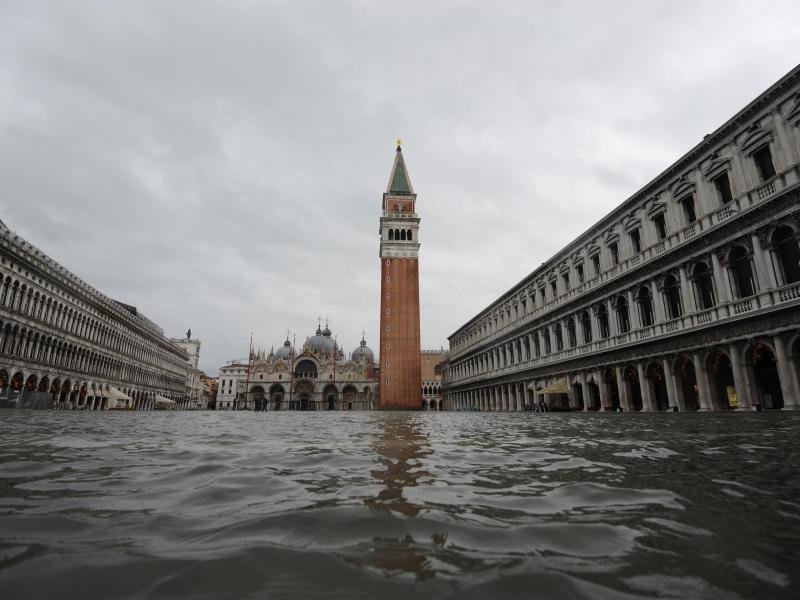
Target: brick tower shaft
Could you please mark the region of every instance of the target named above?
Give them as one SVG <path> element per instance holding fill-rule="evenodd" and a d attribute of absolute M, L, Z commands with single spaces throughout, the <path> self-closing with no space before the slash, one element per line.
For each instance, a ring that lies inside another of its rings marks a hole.
<path fill-rule="evenodd" d="M 381 243 L 380 248 L 381 270 L 380 366 L 379 407 L 384 410 L 418 410 L 421 406 L 421 355 L 419 293 L 419 229 L 420 219 L 415 210 L 416 197 L 408 176 L 400 146 L 398 145 L 387 191 L 383 196 L 383 210 L 380 222 Z"/>

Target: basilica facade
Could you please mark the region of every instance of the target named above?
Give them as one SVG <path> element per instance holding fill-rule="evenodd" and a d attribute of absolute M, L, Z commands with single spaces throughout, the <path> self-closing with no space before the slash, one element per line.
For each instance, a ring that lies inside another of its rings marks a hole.
<path fill-rule="evenodd" d="M 569 410 L 673 411 L 800 408 L 800 87 L 800 70 L 798 66 L 612 211 L 450 335 L 450 352 L 441 364 L 446 408 L 458 410 L 519 410 L 532 406 Z"/>
<path fill-rule="evenodd" d="M 319 326 L 314 335 L 307 338 L 301 348 L 296 348 L 288 338 L 277 350 L 252 352 L 249 363 L 237 381 L 241 393 L 235 394 L 237 400 L 218 402 L 217 409 L 226 410 L 284 411 L 289 410 L 372 410 L 377 407 L 378 381 L 378 369 L 373 352 L 364 339 L 348 356 L 337 344 L 328 326 L 323 329 Z"/>

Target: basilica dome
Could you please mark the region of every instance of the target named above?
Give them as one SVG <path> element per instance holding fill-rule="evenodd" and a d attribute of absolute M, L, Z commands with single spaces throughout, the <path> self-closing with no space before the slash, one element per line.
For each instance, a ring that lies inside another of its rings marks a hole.
<path fill-rule="evenodd" d="M 288 338 L 287 338 L 282 347 L 278 349 L 275 353 L 275 357 L 279 359 L 291 359 L 292 353 L 291 343 Z"/>
<path fill-rule="evenodd" d="M 368 362 L 374 362 L 374 354 L 372 350 L 366 345 L 366 342 L 363 338 L 359 346 L 353 351 L 351 356 L 352 360 L 357 362 L 362 360 L 366 360 Z"/>
<path fill-rule="evenodd" d="M 304 350 L 308 350 L 323 355 L 329 355 L 333 353 L 334 349 L 334 342 L 331 336 L 331 331 L 326 327 L 324 331 L 323 331 L 318 327 L 314 336 L 307 338 L 307 339 L 304 345 Z"/>

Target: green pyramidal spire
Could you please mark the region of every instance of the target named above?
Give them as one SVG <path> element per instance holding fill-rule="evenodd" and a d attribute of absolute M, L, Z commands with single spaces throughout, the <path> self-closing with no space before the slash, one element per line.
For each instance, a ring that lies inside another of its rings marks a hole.
<path fill-rule="evenodd" d="M 414 193 L 408 175 L 400 145 L 398 143 L 394 164 L 391 173 L 389 183 L 387 190 L 387 194 L 406 195 L 411 195 Z"/>

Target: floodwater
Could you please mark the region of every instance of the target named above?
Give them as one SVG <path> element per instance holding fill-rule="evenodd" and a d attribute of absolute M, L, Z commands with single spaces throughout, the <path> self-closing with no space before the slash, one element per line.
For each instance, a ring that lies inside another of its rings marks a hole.
<path fill-rule="evenodd" d="M 800 598 L 800 414 L 790 412 L 674 414 L 303 413 L 95 413 L 7 410 L 0 412 L 0 597 L 5 599 L 228 598 L 592 598 Z"/>

